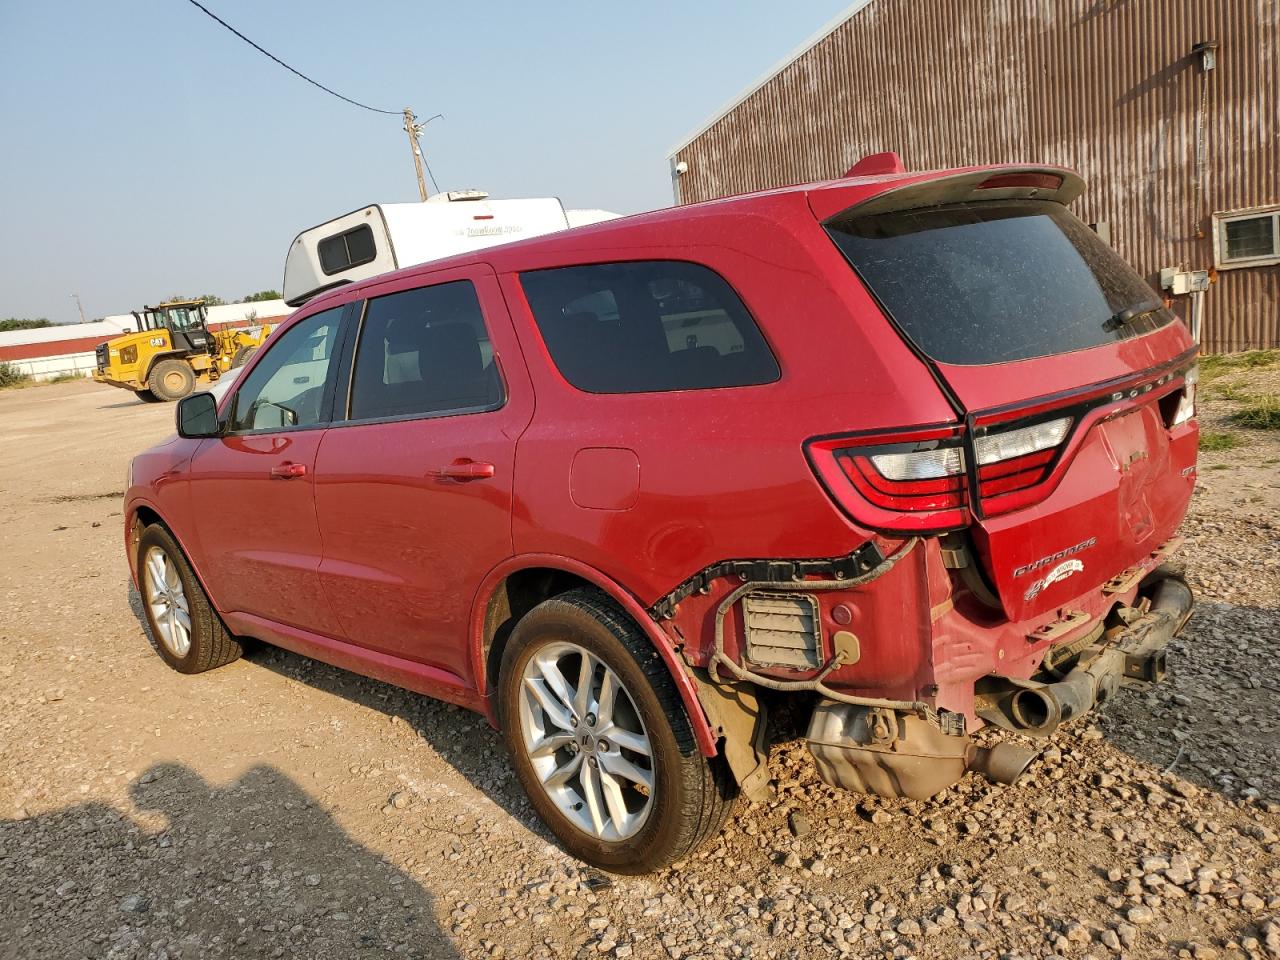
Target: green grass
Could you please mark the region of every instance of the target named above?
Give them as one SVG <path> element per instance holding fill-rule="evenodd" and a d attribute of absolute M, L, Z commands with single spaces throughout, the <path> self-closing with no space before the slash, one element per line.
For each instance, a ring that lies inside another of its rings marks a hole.
<path fill-rule="evenodd" d="M 1251 395 L 1245 392 L 1246 383 L 1240 379 L 1229 382 L 1216 380 L 1204 386 L 1203 391 L 1206 398 L 1219 398 L 1230 401 L 1241 402 L 1251 399 Z"/>
<path fill-rule="evenodd" d="M 0 389 L 4 388 L 25 386 L 31 382 L 31 378 L 14 365 L 6 362 L 0 362 Z"/>
<path fill-rule="evenodd" d="M 1201 382 L 1206 383 L 1231 371 L 1262 368 L 1280 364 L 1280 349 L 1248 351 L 1236 354 L 1207 355 L 1200 357 L 1199 363 Z"/>
<path fill-rule="evenodd" d="M 1244 406 L 1233 414 L 1231 419 L 1236 425 L 1253 429 L 1280 430 L 1280 395 L 1271 394 L 1248 398 Z"/>
<path fill-rule="evenodd" d="M 1238 447 L 1241 443 L 1241 438 L 1234 433 L 1226 432 L 1203 431 L 1200 436 L 1200 447 L 1201 451 L 1216 452 L 1230 450 Z"/>
<path fill-rule="evenodd" d="M 60 383 L 80 380 L 85 378 L 84 375 L 77 373 L 63 373 L 44 381 L 48 383 Z"/>

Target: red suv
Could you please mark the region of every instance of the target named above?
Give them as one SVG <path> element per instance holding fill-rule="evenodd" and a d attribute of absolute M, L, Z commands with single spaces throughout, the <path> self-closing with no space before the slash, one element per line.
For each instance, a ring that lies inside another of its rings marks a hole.
<path fill-rule="evenodd" d="M 126 503 L 126 551 L 163 659 L 190 674 L 233 661 L 248 636 L 483 713 L 502 730 L 517 774 L 539 814 L 575 856 L 618 872 L 647 872 L 687 855 L 722 826 L 736 794 L 767 795 L 766 705 L 791 696 L 812 710 L 806 739 L 823 779 L 842 788 L 926 799 L 973 769 L 1010 783 L 1034 755 L 972 733 L 987 725 L 1043 736 L 1131 683 L 1161 679 L 1165 645 L 1191 614 L 1192 594 L 1166 563 L 1196 480 L 1195 343 L 1147 284 L 1066 208 L 1084 185 L 1062 168 L 1002 166 L 843 179 L 664 210 L 429 263 L 322 293 L 282 324 L 221 401 L 202 393 L 180 402 L 177 436 L 135 458 Z"/>

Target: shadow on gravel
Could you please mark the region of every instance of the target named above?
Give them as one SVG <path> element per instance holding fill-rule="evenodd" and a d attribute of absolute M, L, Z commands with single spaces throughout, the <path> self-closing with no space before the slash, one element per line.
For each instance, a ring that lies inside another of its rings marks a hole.
<path fill-rule="evenodd" d="M 377 681 L 265 644 L 253 644 L 246 653 L 247 661 L 323 692 L 399 720 L 430 744 L 437 755 L 529 832 L 549 843 L 557 842 L 533 810 L 512 771 L 501 735 L 479 714 Z"/>
<path fill-rule="evenodd" d="M 521 827 L 549 843 L 556 843 L 555 838 L 536 815 L 511 770 L 501 736 L 478 714 L 278 648 L 246 638 L 245 661 L 323 692 L 399 720 L 433 747 L 438 756 L 515 820 Z M 140 594 L 131 582 L 126 581 L 128 605 L 148 643 L 159 657 L 158 644 L 147 622 Z"/>
<path fill-rule="evenodd" d="M 1165 682 L 1150 687 L 1126 690 L 1098 719 L 1109 742 L 1132 757 L 1234 798 L 1256 791 L 1265 799 L 1280 798 L 1280 650 L 1280 609 L 1200 600 L 1189 624 L 1169 648 L 1170 673 Z"/>
<path fill-rule="evenodd" d="M 110 404 L 105 404 L 98 407 L 99 410 L 109 410 L 130 407 L 153 406 L 135 395 L 127 400 Z"/>
<path fill-rule="evenodd" d="M 225 786 L 212 786 L 190 768 L 175 763 L 150 767 L 130 788 L 143 825 L 108 804 L 88 803 L 18 821 L 0 819 L 0 957 L 45 958 L 86 957 L 276 957 L 339 958 L 394 955 L 427 960 L 446 960 L 459 956 L 436 922 L 432 898 L 409 876 L 350 838 L 322 807 L 277 769 L 257 766 Z M 284 832 L 275 827 L 283 813 L 292 826 Z"/>

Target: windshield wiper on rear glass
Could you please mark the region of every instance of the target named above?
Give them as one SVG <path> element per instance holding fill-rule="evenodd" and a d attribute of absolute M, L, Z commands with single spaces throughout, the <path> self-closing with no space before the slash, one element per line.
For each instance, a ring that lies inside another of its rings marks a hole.
<path fill-rule="evenodd" d="M 1163 309 L 1163 303 L 1147 301 L 1126 308 L 1112 315 L 1103 325 L 1104 330 L 1112 332 Z"/>

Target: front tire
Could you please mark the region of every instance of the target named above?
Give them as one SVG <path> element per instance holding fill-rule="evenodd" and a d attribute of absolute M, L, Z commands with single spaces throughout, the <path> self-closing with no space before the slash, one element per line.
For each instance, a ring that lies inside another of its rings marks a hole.
<path fill-rule="evenodd" d="M 193 674 L 203 672 L 236 660 L 243 654 L 242 646 L 225 628 L 177 543 L 163 526 L 155 523 L 145 529 L 140 537 L 137 558 L 138 583 L 146 618 L 160 655 L 172 668 L 182 673 Z"/>
<path fill-rule="evenodd" d="M 149 375 L 147 383 L 149 391 L 156 397 L 165 402 L 174 402 L 188 395 L 194 390 L 196 379 L 190 365 L 179 359 L 166 359 L 155 363 Z"/>
<path fill-rule="evenodd" d="M 233 356 L 231 365 L 232 369 L 238 368 L 244 365 L 258 349 L 257 345 L 243 345 L 237 349 Z"/>
<path fill-rule="evenodd" d="M 518 776 L 534 808 L 571 855 L 601 868 L 625 875 L 656 871 L 688 855 L 724 826 L 737 790 L 721 757 L 703 758 L 671 675 L 650 641 L 617 606 L 598 590 L 583 587 L 543 602 L 519 621 L 504 652 L 498 694 L 503 731 Z"/>

